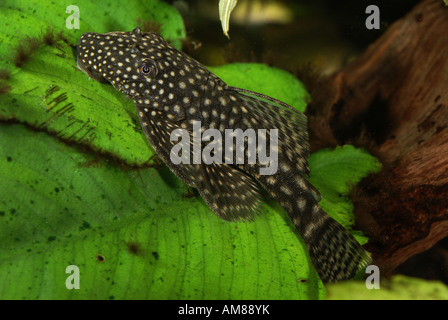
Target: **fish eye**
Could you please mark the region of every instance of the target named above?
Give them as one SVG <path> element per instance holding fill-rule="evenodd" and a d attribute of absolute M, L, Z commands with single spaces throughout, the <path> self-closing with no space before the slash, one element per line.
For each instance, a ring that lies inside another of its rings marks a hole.
<path fill-rule="evenodd" d="M 140 68 L 141 73 L 148 75 L 153 77 L 154 76 L 157 74 L 157 70 L 156 66 L 152 63 L 144 63 L 146 64 L 142 64 Z"/>

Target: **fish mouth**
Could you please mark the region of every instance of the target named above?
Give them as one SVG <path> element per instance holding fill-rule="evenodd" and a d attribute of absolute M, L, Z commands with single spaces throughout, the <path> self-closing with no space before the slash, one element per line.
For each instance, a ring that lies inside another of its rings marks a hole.
<path fill-rule="evenodd" d="M 82 51 L 80 46 L 81 44 L 81 40 L 84 38 L 81 38 L 77 45 L 76 49 L 77 55 L 76 53 L 77 59 L 77 65 L 78 69 L 85 73 L 90 79 L 93 79 L 100 82 L 108 82 L 104 77 L 101 72 L 98 71 L 92 68 L 94 67 L 90 65 L 83 61 L 82 56 Z"/>
<path fill-rule="evenodd" d="M 84 64 L 80 61 L 79 56 L 77 59 L 77 65 L 78 69 L 85 73 L 86 74 L 90 77 L 91 76 L 89 72 L 86 68 Z"/>
<path fill-rule="evenodd" d="M 108 80 L 104 78 L 102 74 L 83 63 L 79 57 L 77 59 L 77 65 L 78 69 L 85 73 L 90 79 L 93 79 L 100 82 L 108 82 Z"/>

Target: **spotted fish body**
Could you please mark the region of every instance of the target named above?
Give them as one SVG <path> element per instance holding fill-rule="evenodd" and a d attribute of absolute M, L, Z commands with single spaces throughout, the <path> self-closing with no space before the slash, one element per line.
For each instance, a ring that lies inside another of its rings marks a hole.
<path fill-rule="evenodd" d="M 149 141 L 157 153 L 177 176 L 188 185 L 197 188 L 204 200 L 217 215 L 226 220 L 251 220 L 260 210 L 262 188 L 283 207 L 307 245 L 311 259 L 323 282 L 329 282 L 350 278 L 359 270 L 369 264 L 370 258 L 350 233 L 323 211 L 317 203 L 320 195 L 306 179 L 309 173 L 307 161 L 309 149 L 306 117 L 291 107 L 275 99 L 253 92 L 228 86 L 195 60 L 165 42 L 161 36 L 155 33 L 144 33 L 138 28 L 131 32 L 87 33 L 82 36 L 77 46 L 78 54 L 78 67 L 95 80 L 110 82 L 115 88 L 133 99 L 136 105 L 141 125 Z M 170 159 L 170 151 L 177 142 L 170 139 L 171 132 L 176 129 L 185 129 L 192 136 L 194 121 L 200 121 L 202 130 L 212 128 L 217 129 L 224 135 L 224 129 L 278 129 L 278 171 L 272 175 L 260 175 L 261 163 L 227 164 L 173 164 Z"/>

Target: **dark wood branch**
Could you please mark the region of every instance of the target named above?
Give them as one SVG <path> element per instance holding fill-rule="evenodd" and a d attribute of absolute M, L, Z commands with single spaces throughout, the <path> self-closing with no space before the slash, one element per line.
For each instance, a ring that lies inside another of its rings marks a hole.
<path fill-rule="evenodd" d="M 311 87 L 313 102 L 308 111 L 312 150 L 344 144 L 353 144 L 367 149 L 383 163 L 383 170 L 379 173 L 364 179 L 353 193 L 358 226 L 371 237 L 366 248 L 373 253 L 374 260 L 386 271 L 390 272 L 411 256 L 429 248 L 442 238 L 448 236 L 448 22 L 448 8 L 439 0 L 424 0 L 404 17 L 396 22 L 355 61 L 330 77 Z"/>

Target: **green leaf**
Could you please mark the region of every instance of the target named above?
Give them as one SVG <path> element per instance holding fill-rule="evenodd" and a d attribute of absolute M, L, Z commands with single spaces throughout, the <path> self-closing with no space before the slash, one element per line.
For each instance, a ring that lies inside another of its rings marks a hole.
<path fill-rule="evenodd" d="M 0 251 L 0 299 L 67 299 L 72 298 L 95 299 L 302 299 L 322 297 L 322 287 L 307 257 L 306 250 L 282 215 L 267 206 L 265 214 L 252 223 L 230 223 L 217 218 L 200 198 L 188 199 L 182 196 L 185 190 L 180 183 L 166 168 L 158 171 L 152 168 L 129 170 L 80 151 L 78 147 L 69 146 L 46 134 L 33 132 L 20 125 L 3 125 L 1 127 L 0 169 L 2 183 L 0 193 L 5 196 L 0 201 L 0 232 L 2 244 Z M 65 268 L 74 264 L 80 268 L 80 290 L 67 290 Z"/>
<path fill-rule="evenodd" d="M 153 152 L 139 126 L 134 105 L 109 85 L 90 80 L 76 68 L 76 59 L 72 48 L 61 40 L 55 46 L 41 45 L 31 56 L 29 61 L 19 69 L 6 62 L 12 72 L 7 84 L 13 88 L 9 93 L 0 95 L 0 195 L 0 299 L 71 299 L 316 299 L 324 297 L 325 291 L 308 257 L 306 247 L 281 208 L 270 200 L 264 207 L 264 213 L 252 223 L 230 223 L 217 218 L 200 198 L 187 198 L 185 186 L 165 167 L 156 169 L 147 164 Z M 370 172 L 378 169 L 378 163 L 365 152 L 347 146 L 332 152 L 325 150 L 310 157 L 311 180 L 323 195 L 322 206 L 350 228 L 352 207 L 347 197 L 347 183 L 355 183 Z M 235 64 L 210 69 L 232 85 L 270 95 L 303 111 L 310 97 L 301 83 L 287 72 L 257 64 Z M 65 17 L 65 6 L 41 1 L 35 13 L 27 1 L 5 6 L 11 17 L 0 32 L 0 38 L 5 44 L 14 42 L 13 34 L 24 35 L 40 34 L 18 12 L 43 24 L 47 17 Z M 91 21 L 95 28 L 82 31 L 130 30 L 118 18 L 133 22 L 136 16 L 128 18 L 112 4 L 97 22 L 99 8 L 81 1 L 78 5 L 86 15 L 82 21 Z M 64 272 L 70 264 L 80 268 L 80 289 L 67 290 L 65 283 L 69 275 Z M 149 1 L 145 5 L 158 5 L 159 1 Z M 71 35 L 72 44 L 77 43 L 77 37 Z M 139 4 L 131 2 L 130 9 Z"/>
<path fill-rule="evenodd" d="M 141 1 L 135 0 L 127 1 L 125 5 L 116 1 L 104 2 L 84 0 L 76 0 L 76 5 L 79 9 L 80 24 L 78 29 L 66 29 L 66 21 L 72 22 L 70 17 L 74 11 L 66 13 L 66 8 L 74 3 L 59 0 L 51 1 L 4 0 L 0 3 L 0 21 L 2 21 L 2 29 L 0 33 L 0 56 L 3 58 L 0 63 L 0 69 L 11 65 L 15 49 L 20 41 L 26 37 L 39 37 L 49 29 L 57 33 L 61 32 L 74 45 L 84 32 L 96 32 L 101 33 L 113 31 L 131 31 L 137 26 L 139 18 L 142 22 L 150 21 L 161 25 L 160 33 L 177 48 L 181 48 L 181 39 L 185 38 L 185 30 L 182 18 L 176 9 L 162 1 L 154 0 Z"/>
<path fill-rule="evenodd" d="M 174 45 L 179 48 L 181 39 L 185 36 L 185 29 L 180 14 L 172 7 L 161 1 L 128 1 L 124 11 L 120 2 L 114 2 L 109 5 L 85 0 L 76 2 L 80 12 L 80 29 L 65 29 L 65 21 L 70 14 L 65 13 L 67 4 L 62 1 L 53 1 L 34 3 L 27 1 L 3 1 L 0 16 L 6 22 L 0 33 L 0 56 L 5 57 L 0 68 L 7 67 L 11 70 L 11 78 L 7 84 L 13 88 L 8 95 L 0 95 L 0 115 L 2 119 L 19 121 L 55 134 L 59 137 L 70 142 L 86 144 L 91 148 L 102 153 L 112 154 L 132 165 L 141 165 L 149 160 L 153 154 L 152 149 L 148 149 L 146 139 L 137 127 L 138 121 L 134 104 L 110 86 L 93 81 L 89 81 L 87 76 L 77 69 L 75 53 L 69 45 L 61 41 L 54 46 L 42 45 L 32 53 L 29 61 L 21 68 L 16 68 L 12 63 L 13 57 L 20 39 L 39 37 L 49 28 L 57 34 L 61 31 L 73 47 L 84 32 L 107 32 L 115 30 L 131 30 L 135 28 L 138 19 L 162 24 L 160 33 Z"/>
<path fill-rule="evenodd" d="M 49 132 L 68 142 L 84 144 L 97 151 L 106 154 L 111 154 L 125 161 L 131 165 L 141 165 L 149 160 L 153 153 L 147 146 L 146 138 L 140 131 L 133 101 L 127 101 L 124 96 L 111 86 L 91 80 L 83 73 L 76 69 L 76 59 L 70 47 L 62 43 L 57 47 L 43 46 L 35 52 L 31 60 L 21 68 L 14 70 L 8 83 L 13 89 L 6 95 L 0 95 L 0 112 L 3 119 L 18 121 L 29 125 L 37 129 Z"/>
<path fill-rule="evenodd" d="M 160 171 L 151 168 L 130 170 L 82 152 L 76 147 L 71 147 L 44 133 L 35 133 L 19 125 L 1 125 L 1 131 L 0 168 L 2 183 L 0 209 L 0 232 L 3 245 L 0 254 L 0 299 L 100 298 L 134 299 L 314 299 L 323 297 L 324 292 L 309 261 L 304 244 L 300 242 L 278 205 L 266 206 L 266 213 L 251 223 L 229 223 L 219 219 L 206 207 L 201 199 L 184 199 L 184 187 L 166 168 Z M 81 270 L 81 290 L 68 290 L 65 286 L 65 267 L 76 264 Z M 311 162 L 312 172 L 320 173 L 314 169 L 315 163 Z"/>
<path fill-rule="evenodd" d="M 328 294 L 327 298 L 331 300 L 352 300 L 356 299 L 363 300 L 448 300 L 448 287 L 444 284 L 440 282 L 420 279 L 398 275 L 388 280 L 381 280 L 379 289 L 368 289 L 365 282 L 357 281 L 349 281 L 333 284 L 328 287 Z"/>

